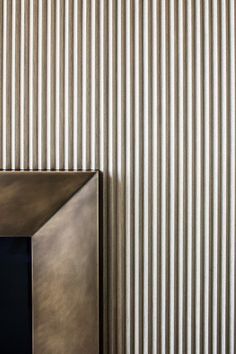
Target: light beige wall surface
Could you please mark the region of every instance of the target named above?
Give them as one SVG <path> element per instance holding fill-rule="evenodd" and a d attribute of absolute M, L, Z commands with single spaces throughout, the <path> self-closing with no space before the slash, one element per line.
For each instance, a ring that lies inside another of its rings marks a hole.
<path fill-rule="evenodd" d="M 104 179 L 104 236 L 104 353 L 164 354 L 169 353 L 235 353 L 235 274 L 235 230 L 235 12 L 235 0 L 85 0 L 0 0 L 0 169 L 101 169 Z"/>

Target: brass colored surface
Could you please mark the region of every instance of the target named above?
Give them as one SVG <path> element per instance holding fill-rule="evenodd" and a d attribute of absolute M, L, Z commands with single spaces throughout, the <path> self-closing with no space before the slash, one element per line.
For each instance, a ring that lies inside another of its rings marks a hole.
<path fill-rule="evenodd" d="M 98 176 L 95 176 L 74 196 L 34 235 L 32 240 L 33 260 L 33 292 L 34 314 L 33 324 L 34 328 L 34 354 L 99 354 L 99 328 L 98 263 L 99 248 L 98 231 Z"/>
<path fill-rule="evenodd" d="M 32 258 L 33 346 L 33 354 L 99 354 L 99 228 L 99 174 L 95 172 L 0 172 L 0 236 L 32 236 Z"/>
<path fill-rule="evenodd" d="M 34 234 L 76 191 L 93 176 L 93 172 L 5 172 L 0 172 L 0 236 L 26 236 Z"/>

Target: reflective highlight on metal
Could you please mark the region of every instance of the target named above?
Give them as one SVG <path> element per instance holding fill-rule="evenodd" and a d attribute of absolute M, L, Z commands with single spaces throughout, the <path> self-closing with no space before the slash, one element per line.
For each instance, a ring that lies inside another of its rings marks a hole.
<path fill-rule="evenodd" d="M 32 235 L 62 206 L 83 186 L 94 173 L 90 172 L 70 172 L 66 173 L 48 172 L 0 172 L 0 234 L 7 236 L 19 236 Z"/>
<path fill-rule="evenodd" d="M 0 172 L 0 236 L 30 236 L 32 240 L 32 278 L 33 354 L 48 354 L 55 353 L 62 354 L 66 353 L 71 354 L 85 353 L 92 354 L 100 353 L 100 339 L 99 252 L 100 245 L 99 236 L 99 174 L 95 172 Z M 31 232 L 24 235 L 24 231 Z M 20 233 L 16 233 L 19 227 Z"/>

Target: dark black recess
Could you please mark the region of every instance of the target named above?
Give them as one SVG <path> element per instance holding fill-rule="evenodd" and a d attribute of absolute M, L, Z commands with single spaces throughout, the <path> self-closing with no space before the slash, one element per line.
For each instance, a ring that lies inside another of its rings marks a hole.
<path fill-rule="evenodd" d="M 0 354 L 32 354 L 32 290 L 31 282 L 31 239 L 28 237 L 0 237 Z"/>

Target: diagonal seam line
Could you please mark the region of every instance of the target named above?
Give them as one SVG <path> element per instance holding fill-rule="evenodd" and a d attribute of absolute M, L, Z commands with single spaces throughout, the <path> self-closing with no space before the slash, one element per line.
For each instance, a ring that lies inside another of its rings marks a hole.
<path fill-rule="evenodd" d="M 76 194 L 93 178 L 98 172 L 99 171 L 95 171 L 84 183 L 77 188 L 63 204 L 57 208 L 57 210 L 52 213 L 47 219 L 47 220 L 43 222 L 41 226 L 36 229 L 31 236 L 31 239 L 46 223 L 55 215 L 56 215 L 59 210 L 75 196 L 75 194 Z"/>

